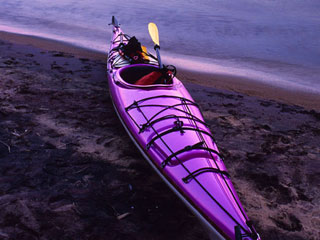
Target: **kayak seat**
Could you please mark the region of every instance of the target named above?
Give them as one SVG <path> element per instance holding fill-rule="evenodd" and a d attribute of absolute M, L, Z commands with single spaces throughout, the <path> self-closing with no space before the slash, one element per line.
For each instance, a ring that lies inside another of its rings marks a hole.
<path fill-rule="evenodd" d="M 159 79 L 161 78 L 163 74 L 159 71 L 154 71 L 142 77 L 134 83 L 136 84 L 134 85 L 149 85 L 156 84 L 157 80 L 161 80 Z"/>
<path fill-rule="evenodd" d="M 153 66 L 134 66 L 127 68 L 123 69 L 120 73 L 121 78 L 126 82 L 130 84 L 139 85 L 148 85 L 159 84 L 163 84 L 164 74 L 157 67 Z"/>

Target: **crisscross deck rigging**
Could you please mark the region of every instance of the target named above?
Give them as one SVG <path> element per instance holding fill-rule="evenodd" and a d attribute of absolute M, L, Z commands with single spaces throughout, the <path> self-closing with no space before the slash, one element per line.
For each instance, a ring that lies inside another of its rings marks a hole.
<path fill-rule="evenodd" d="M 220 169 L 216 159 L 224 160 L 219 152 L 209 147 L 205 140 L 204 135 L 209 136 L 214 143 L 215 141 L 212 135 L 209 131 L 203 130 L 200 126 L 207 126 L 202 120 L 194 116 L 190 110 L 190 106 L 196 107 L 200 111 L 199 106 L 194 102 L 188 99 L 182 97 L 166 95 L 161 95 L 141 99 L 133 102 L 133 103 L 125 108 L 127 113 L 139 130 L 140 135 L 148 128 L 152 129 L 155 135 L 145 147 L 145 151 L 148 151 L 156 140 L 161 141 L 170 153 L 167 157 L 161 164 L 162 169 L 169 164 L 172 159 L 175 158 L 180 166 L 182 166 L 186 171 L 188 175 L 181 180 L 187 185 L 192 180 L 194 180 L 222 210 L 234 221 L 237 226 L 240 226 L 246 234 L 251 235 L 256 234 L 255 230 L 251 227 L 252 233 L 247 230 L 236 220 L 200 182 L 197 178 L 201 174 L 209 172 L 219 174 L 225 183 L 234 199 L 244 218 L 248 221 L 247 217 L 243 211 L 229 184 L 226 179 L 230 175 L 224 170 Z M 184 148 L 174 152 L 162 137 L 176 131 L 192 131 L 196 132 L 200 140 L 200 142 L 192 146 L 187 146 Z M 207 152 L 215 166 L 216 167 L 200 168 L 194 171 L 190 171 L 179 157 L 178 155 L 184 152 L 191 151 L 193 150 L 202 150 Z M 186 119 L 192 122 L 192 126 L 185 127 L 181 126 L 177 128 L 174 127 L 161 133 L 156 130 L 154 126 L 155 124 L 169 119 Z M 164 99 L 166 98 L 175 99 L 181 102 L 172 105 L 160 104 L 149 104 L 148 101 L 156 99 Z M 142 124 L 139 124 L 130 113 L 133 109 L 137 109 L 142 115 L 146 122 Z M 143 110 L 148 107 L 160 108 L 160 110 L 148 118 Z M 168 110 L 174 110 L 178 113 L 184 114 L 183 116 L 170 114 L 160 117 L 159 115 Z"/>

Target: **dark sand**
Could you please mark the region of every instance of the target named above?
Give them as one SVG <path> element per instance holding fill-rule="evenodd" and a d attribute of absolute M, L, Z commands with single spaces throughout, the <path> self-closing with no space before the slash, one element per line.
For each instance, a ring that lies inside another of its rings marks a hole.
<path fill-rule="evenodd" d="M 128 137 L 116 116 L 108 92 L 105 58 L 101 55 L 55 43 L 26 37 L 1 33 L 0 46 L 0 239 L 143 239 L 158 240 L 167 239 L 200 240 L 208 239 L 202 227 L 195 218 L 152 170 Z M 205 79 L 196 78 L 191 74 L 184 72 L 180 75 L 194 99 L 198 102 L 223 154 L 234 184 L 249 216 L 254 222 L 263 239 L 320 239 L 320 195 L 319 191 L 320 173 L 320 112 L 311 109 L 319 103 L 315 97 L 314 104 L 306 104 L 305 108 L 251 96 L 245 94 L 203 86 L 194 83 L 206 84 Z M 28 42 L 40 47 L 21 45 Z M 225 88 L 233 89 L 232 83 Z M 247 94 L 251 90 L 243 89 Z"/>

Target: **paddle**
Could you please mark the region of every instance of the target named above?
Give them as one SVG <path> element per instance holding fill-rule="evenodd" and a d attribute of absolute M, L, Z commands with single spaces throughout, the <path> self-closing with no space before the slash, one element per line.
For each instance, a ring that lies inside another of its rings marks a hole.
<path fill-rule="evenodd" d="M 160 52 L 159 51 L 160 47 L 159 42 L 159 38 L 158 29 L 155 23 L 149 23 L 148 27 L 149 33 L 155 45 L 154 48 L 157 54 L 157 58 L 159 63 L 159 68 L 162 69 L 163 67 L 160 56 Z"/>

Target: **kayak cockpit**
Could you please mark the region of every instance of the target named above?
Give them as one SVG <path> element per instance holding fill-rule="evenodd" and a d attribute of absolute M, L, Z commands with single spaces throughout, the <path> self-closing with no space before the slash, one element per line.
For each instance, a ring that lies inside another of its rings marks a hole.
<path fill-rule="evenodd" d="M 173 76 L 169 75 L 170 73 L 165 72 L 158 67 L 158 66 L 146 64 L 135 64 L 133 65 L 129 65 L 122 68 L 117 71 L 117 80 L 121 80 L 119 81 L 126 84 L 124 85 L 128 85 L 131 87 L 161 87 L 171 87 L 173 84 Z"/>
<path fill-rule="evenodd" d="M 131 66 L 120 69 L 120 77 L 126 82 L 130 84 L 135 84 L 138 80 L 147 75 L 155 71 L 159 71 L 157 70 L 160 69 L 155 66 L 145 65 L 131 65 Z"/>

